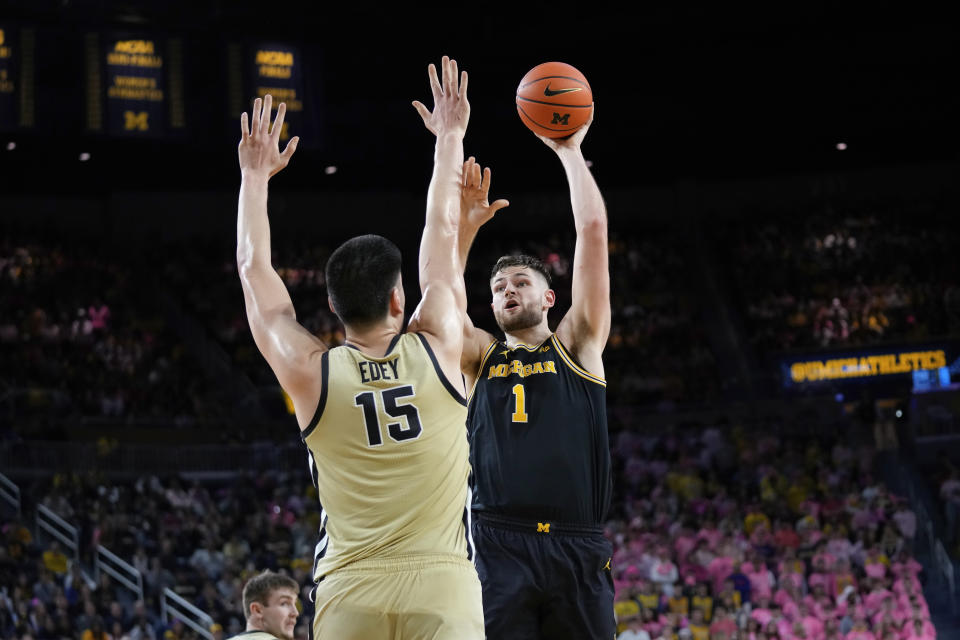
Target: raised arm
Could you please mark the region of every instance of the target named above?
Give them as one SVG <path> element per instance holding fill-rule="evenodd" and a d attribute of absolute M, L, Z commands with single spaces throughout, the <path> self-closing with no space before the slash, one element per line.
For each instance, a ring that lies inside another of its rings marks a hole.
<path fill-rule="evenodd" d="M 558 326 L 557 335 L 585 368 L 596 375 L 603 377 L 602 352 L 609 335 L 611 319 L 607 221 L 606 209 L 602 196 L 582 154 L 581 144 L 593 119 L 593 112 L 590 121 L 569 138 L 558 140 L 541 137 L 544 142 L 557 153 L 565 170 L 569 186 L 576 231 L 576 241 L 572 277 L 571 307 Z"/>
<path fill-rule="evenodd" d="M 505 198 L 489 203 L 489 192 L 491 181 L 491 171 L 489 167 L 482 169 L 471 156 L 463 165 L 461 189 L 459 237 L 458 241 L 460 262 L 464 269 L 470 249 L 481 226 L 493 218 L 496 212 L 510 204 Z M 465 376 L 468 389 L 472 386 L 484 351 L 495 338 L 489 333 L 475 326 L 468 314 L 464 314 L 464 342 L 461 359 L 461 371 Z"/>
<path fill-rule="evenodd" d="M 434 103 L 433 112 L 417 100 L 413 103 L 427 127 L 436 137 L 434 167 L 427 195 L 426 219 L 419 254 L 419 282 L 423 297 L 408 325 L 409 330 L 424 334 L 433 347 L 448 378 L 460 387 L 459 364 L 463 340 L 463 316 L 466 310 L 466 296 L 457 243 L 459 222 L 460 172 L 463 161 L 463 141 L 470 114 L 470 107 L 467 98 L 467 74 L 463 71 L 459 79 L 456 61 L 443 56 L 440 79 L 434 65 L 429 65 L 428 72 Z"/>
<path fill-rule="evenodd" d="M 271 95 L 266 95 L 263 101 L 256 99 L 250 124 L 245 112 L 241 117 L 242 136 L 238 149 L 242 180 L 238 208 L 237 243 L 237 261 L 245 302 L 248 321 L 256 344 L 283 388 L 292 399 L 301 429 L 306 427 L 314 412 L 320 396 L 320 357 L 328 348 L 297 322 L 292 302 L 283 282 L 271 264 L 270 232 L 267 207 L 269 179 L 287 165 L 297 146 L 299 137 L 292 138 L 281 154 L 279 150 L 279 136 L 286 110 L 285 104 L 280 104 L 275 122 L 270 129 Z"/>

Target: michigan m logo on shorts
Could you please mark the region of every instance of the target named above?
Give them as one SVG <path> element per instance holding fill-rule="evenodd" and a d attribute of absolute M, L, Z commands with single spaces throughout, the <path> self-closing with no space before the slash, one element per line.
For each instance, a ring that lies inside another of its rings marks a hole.
<path fill-rule="evenodd" d="M 550 523 L 546 523 L 538 522 L 537 525 L 537 533 L 550 533 Z"/>

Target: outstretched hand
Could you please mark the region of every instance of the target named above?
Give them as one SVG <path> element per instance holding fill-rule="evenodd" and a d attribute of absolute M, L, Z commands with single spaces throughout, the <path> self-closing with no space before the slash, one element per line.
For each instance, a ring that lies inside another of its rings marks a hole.
<path fill-rule="evenodd" d="M 463 164 L 461 187 L 461 223 L 474 228 L 478 228 L 493 218 L 497 211 L 508 206 L 509 202 L 503 198 L 492 203 L 488 200 L 491 181 L 491 171 L 489 167 L 482 169 L 472 156 Z"/>
<path fill-rule="evenodd" d="M 268 94 L 263 99 L 257 98 L 254 103 L 251 127 L 246 112 L 241 115 L 241 128 L 242 136 L 238 148 L 239 163 L 243 175 L 260 175 L 268 179 L 287 166 L 298 145 L 299 137 L 295 136 L 288 142 L 283 152 L 279 152 L 279 139 L 283 124 L 286 108 L 285 103 L 280 103 L 271 129 L 270 122 L 272 96 Z"/>
<path fill-rule="evenodd" d="M 428 74 L 435 107 L 432 112 L 420 101 L 413 101 L 413 106 L 421 116 L 427 129 L 438 137 L 446 133 L 465 134 L 470 114 L 470 106 L 466 96 L 468 76 L 465 71 L 459 73 L 459 85 L 457 62 L 443 55 L 441 67 L 443 75 L 438 79 L 436 67 L 431 63 L 428 67 Z"/>
<path fill-rule="evenodd" d="M 555 151 L 559 152 L 564 149 L 570 149 L 579 148 L 584 138 L 593 121 L 595 113 L 595 106 L 592 103 L 589 120 L 575 132 L 569 136 L 562 138 L 550 138 L 538 134 L 534 134 L 549 147 Z"/>

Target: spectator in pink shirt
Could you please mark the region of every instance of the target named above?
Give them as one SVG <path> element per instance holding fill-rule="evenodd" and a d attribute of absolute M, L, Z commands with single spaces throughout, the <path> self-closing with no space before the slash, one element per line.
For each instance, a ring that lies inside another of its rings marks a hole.
<path fill-rule="evenodd" d="M 891 591 L 885 588 L 879 578 L 872 581 L 868 581 L 867 586 L 869 591 L 864 600 L 864 605 L 869 615 L 872 615 L 881 610 L 883 603 L 886 599 L 893 599 L 894 595 Z"/>
<path fill-rule="evenodd" d="M 706 540 L 709 548 L 715 550 L 719 544 L 724 534 L 716 527 L 716 524 L 712 517 L 704 520 L 702 528 L 698 531 L 697 536 L 700 539 Z"/>
<path fill-rule="evenodd" d="M 753 600 L 753 607 L 749 615 L 750 619 L 756 620 L 764 628 L 773 617 L 772 608 L 772 604 L 769 598 L 765 596 L 763 597 L 759 597 Z"/>
<path fill-rule="evenodd" d="M 95 332 L 102 332 L 107 329 L 107 325 L 111 315 L 109 307 L 97 298 L 94 303 L 89 306 L 87 310 L 87 316 L 89 320 L 91 328 Z"/>
<path fill-rule="evenodd" d="M 793 580 L 788 580 L 780 582 L 780 587 L 773 596 L 773 601 L 782 607 L 789 602 L 794 602 L 800 598 L 800 591 L 798 586 Z"/>
<path fill-rule="evenodd" d="M 871 623 L 874 631 L 878 638 L 882 638 L 886 633 L 893 633 L 894 637 L 899 638 L 903 625 L 903 620 L 898 618 L 895 612 L 880 612 L 872 618 Z"/>
<path fill-rule="evenodd" d="M 891 595 L 882 599 L 878 612 L 874 613 L 871 619 L 871 622 L 874 628 L 878 628 L 880 623 L 884 618 L 886 616 L 897 616 L 897 606 L 895 598 Z"/>
<path fill-rule="evenodd" d="M 692 564 L 698 567 L 697 576 L 698 581 L 708 579 L 711 575 L 709 569 L 710 563 L 715 559 L 716 555 L 711 549 L 709 545 L 709 541 L 703 538 L 697 538 L 695 547 L 688 560 Z"/>
<path fill-rule="evenodd" d="M 826 547 L 826 551 L 838 561 L 843 560 L 849 560 L 853 552 L 853 546 L 843 532 L 836 530 L 831 535 Z"/>
<path fill-rule="evenodd" d="M 856 616 L 853 621 L 853 626 L 846 636 L 846 640 L 876 640 L 875 635 L 868 629 L 866 619 L 862 616 Z"/>
<path fill-rule="evenodd" d="M 775 579 L 772 572 L 766 566 L 762 561 L 758 562 L 754 562 L 750 567 L 751 571 L 744 571 L 750 582 L 751 588 L 751 598 L 763 596 L 772 596 Z"/>
<path fill-rule="evenodd" d="M 832 600 L 826 592 L 825 584 L 821 583 L 817 583 L 811 586 L 811 591 L 803 599 L 807 606 L 812 611 L 822 619 L 825 617 L 822 611 L 825 604 L 833 604 Z"/>
<path fill-rule="evenodd" d="M 857 587 L 857 581 L 850 567 L 849 561 L 841 558 L 838 561 L 836 570 L 832 578 L 830 591 L 834 597 L 838 597 L 844 590 L 848 586 Z"/>
<path fill-rule="evenodd" d="M 773 616 L 771 620 L 767 623 L 766 628 L 768 632 L 773 629 L 783 638 L 790 638 L 792 635 L 792 623 L 783 614 L 778 605 L 774 604 L 772 610 Z"/>
<path fill-rule="evenodd" d="M 843 640 L 843 637 L 840 632 L 838 621 L 834 618 L 826 618 L 824 625 L 824 640 Z"/>
<path fill-rule="evenodd" d="M 923 569 L 922 565 L 918 562 L 905 550 L 901 550 L 897 555 L 894 563 L 891 568 L 893 574 L 899 578 L 904 579 L 909 578 L 916 578 L 921 573 Z"/>
<path fill-rule="evenodd" d="M 707 568 L 712 580 L 713 587 L 715 591 L 720 591 L 725 580 L 733 571 L 735 562 L 733 556 L 723 555 L 718 555 L 710 562 Z"/>
<path fill-rule="evenodd" d="M 903 636 L 903 640 L 936 640 L 936 633 L 932 626 L 920 619 L 915 619 L 906 625 Z"/>
<path fill-rule="evenodd" d="M 837 557 L 828 551 L 829 542 L 822 542 L 817 545 L 817 551 L 811 559 L 811 565 L 813 573 L 827 574 L 833 570 Z"/>
<path fill-rule="evenodd" d="M 798 610 L 794 619 L 803 625 L 808 638 L 820 638 L 824 630 L 824 624 L 802 600 L 797 605 Z"/>
<path fill-rule="evenodd" d="M 910 617 L 914 618 L 918 617 L 928 621 L 930 620 L 930 615 L 929 608 L 925 600 L 919 594 L 913 594 L 909 596 L 909 610 Z"/>
<path fill-rule="evenodd" d="M 697 539 L 692 533 L 689 527 L 684 525 L 677 534 L 674 540 L 674 549 L 676 553 L 676 558 L 679 563 L 685 563 L 689 554 L 693 551 L 697 543 Z"/>
<path fill-rule="evenodd" d="M 872 578 L 883 578 L 886 574 L 890 561 L 882 551 L 878 545 L 871 545 L 867 551 L 864 560 L 864 569 L 868 576 Z"/>

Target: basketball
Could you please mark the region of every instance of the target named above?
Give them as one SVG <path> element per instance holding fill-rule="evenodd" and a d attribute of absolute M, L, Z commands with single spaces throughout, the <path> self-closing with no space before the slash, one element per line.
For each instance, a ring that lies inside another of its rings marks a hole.
<path fill-rule="evenodd" d="M 519 115 L 524 124 L 535 133 L 552 138 L 562 138 L 573 134 L 589 120 L 593 98 L 591 89 L 585 76 L 573 66 L 560 62 L 546 62 L 531 69 L 522 79 L 517 89 L 516 102 Z"/>

